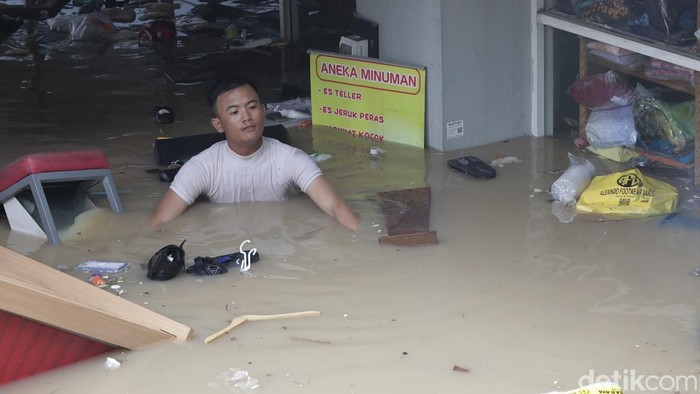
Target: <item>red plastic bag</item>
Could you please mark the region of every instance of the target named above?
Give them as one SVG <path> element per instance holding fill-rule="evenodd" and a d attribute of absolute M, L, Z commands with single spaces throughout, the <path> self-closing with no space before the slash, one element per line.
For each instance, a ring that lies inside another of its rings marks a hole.
<path fill-rule="evenodd" d="M 626 79 L 613 70 L 604 73 L 596 74 L 587 78 L 582 79 L 575 82 L 567 89 L 567 92 L 574 101 L 591 109 L 609 109 L 632 104 L 634 97 L 634 91 Z"/>
<path fill-rule="evenodd" d="M 141 30 L 138 36 L 138 42 L 143 45 L 156 41 L 156 42 L 169 41 L 175 39 L 177 32 L 177 28 L 173 22 L 164 20 L 155 20 L 148 26 Z"/>

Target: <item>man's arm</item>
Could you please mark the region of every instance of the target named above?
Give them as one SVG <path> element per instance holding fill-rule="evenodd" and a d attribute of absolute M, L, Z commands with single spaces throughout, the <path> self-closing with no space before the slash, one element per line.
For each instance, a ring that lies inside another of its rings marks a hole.
<path fill-rule="evenodd" d="M 312 181 L 307 190 L 306 193 L 319 208 L 329 215 L 337 220 L 342 225 L 354 231 L 357 231 L 358 221 L 355 215 L 343 200 L 338 195 L 329 182 L 321 175 Z"/>
<path fill-rule="evenodd" d="M 149 224 L 154 227 L 161 223 L 170 221 L 182 214 L 189 206 L 189 205 L 172 190 L 168 189 L 161 200 L 159 204 L 149 219 Z"/>

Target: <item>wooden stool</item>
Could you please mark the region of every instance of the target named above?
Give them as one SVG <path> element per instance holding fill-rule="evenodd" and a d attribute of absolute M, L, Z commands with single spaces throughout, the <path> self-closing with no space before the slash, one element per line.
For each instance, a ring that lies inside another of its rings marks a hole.
<path fill-rule="evenodd" d="M 100 151 L 74 151 L 70 152 L 39 153 L 28 154 L 0 169 L 0 203 L 3 203 L 12 229 L 39 235 L 33 231 L 29 231 L 27 221 L 31 216 L 21 205 L 15 197 L 29 187 L 38 212 L 40 229 L 52 245 L 60 243 L 59 236 L 44 189 L 45 185 L 66 182 L 78 182 L 80 189 L 84 191 L 101 182 L 113 211 L 122 213 L 122 207 L 111 173 L 109 163 L 105 154 Z M 37 222 L 32 218 L 31 223 L 36 227 Z"/>

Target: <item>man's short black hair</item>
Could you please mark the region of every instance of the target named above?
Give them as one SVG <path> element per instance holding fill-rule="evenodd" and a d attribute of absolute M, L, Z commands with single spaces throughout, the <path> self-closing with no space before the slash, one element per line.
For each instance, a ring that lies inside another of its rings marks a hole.
<path fill-rule="evenodd" d="M 209 91 L 208 96 L 208 104 L 216 114 L 216 101 L 219 95 L 242 86 L 250 85 L 257 94 L 257 89 L 254 83 L 250 80 L 241 76 L 227 76 L 216 81 Z"/>

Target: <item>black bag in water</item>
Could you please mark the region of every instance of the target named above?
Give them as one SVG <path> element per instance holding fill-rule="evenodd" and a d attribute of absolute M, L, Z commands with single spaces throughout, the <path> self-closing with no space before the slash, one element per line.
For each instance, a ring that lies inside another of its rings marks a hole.
<path fill-rule="evenodd" d="M 185 251 L 182 247 L 186 240 L 184 240 L 179 246 L 173 245 L 168 245 L 162 248 L 152 256 L 148 263 L 148 271 L 147 278 L 154 280 L 168 280 L 173 278 L 178 275 L 180 271 L 184 268 Z"/>
<path fill-rule="evenodd" d="M 244 258 L 244 254 L 240 252 L 236 252 L 231 254 L 214 257 L 202 256 L 194 258 L 194 264 L 186 268 L 185 272 L 196 275 L 214 275 L 227 273 L 230 264 L 241 265 Z M 251 260 L 250 263 L 254 263 L 260 261 L 260 256 L 256 250 L 253 254 L 248 251 L 244 251 L 244 253 L 248 254 Z"/>

